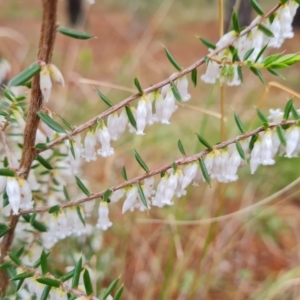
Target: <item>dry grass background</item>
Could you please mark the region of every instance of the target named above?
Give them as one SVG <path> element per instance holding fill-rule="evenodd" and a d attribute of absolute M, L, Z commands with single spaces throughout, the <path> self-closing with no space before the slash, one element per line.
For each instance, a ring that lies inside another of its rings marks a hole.
<path fill-rule="evenodd" d="M 300 214 L 299 183 L 285 190 L 265 205 L 255 206 L 260 201 L 282 189 L 299 177 L 300 160 L 279 158 L 273 167 L 260 167 L 255 176 L 251 176 L 248 165 L 239 171 L 240 181 L 224 185 L 213 183 L 210 189 L 205 183 L 198 187 L 189 187 L 186 197 L 175 200 L 174 207 L 152 208 L 148 214 L 139 212 L 121 214 L 121 202 L 110 207 L 110 217 L 115 225 L 103 234 L 94 228 L 93 238 L 78 243 L 74 240 L 66 241 L 71 249 L 69 258 L 62 260 L 61 252 L 65 250 L 66 240 L 59 243 L 52 251 L 51 258 L 63 268 L 72 262 L 72 256 L 81 251 L 98 274 L 98 288 L 103 287 L 120 275 L 125 286 L 124 299 L 132 300 L 141 299 L 229 299 L 233 300 L 252 299 L 300 299 L 299 270 L 300 248 Z M 54 53 L 53 62 L 62 69 L 67 81 L 67 89 L 56 87 L 48 107 L 78 125 L 106 108 L 98 98 L 92 87 L 96 86 L 116 104 L 134 91 L 133 79 L 136 75 L 144 88 L 171 75 L 174 70 L 164 55 L 162 44 L 170 50 L 182 66 L 186 67 L 203 56 L 207 50 L 194 36 L 203 36 L 214 42 L 218 39 L 217 1 L 174 0 L 154 1 L 97 1 L 96 5 L 88 8 L 85 29 L 99 38 L 86 41 L 77 41 L 58 34 Z M 208 86 L 200 82 L 196 88 L 190 86 L 191 102 L 179 108 L 174 115 L 169 126 L 155 125 L 147 128 L 145 137 L 127 134 L 114 144 L 115 156 L 85 165 L 83 177 L 90 180 L 92 191 L 103 190 L 120 182 L 122 165 L 126 166 L 129 178 L 143 173 L 132 155 L 132 147 L 136 148 L 151 169 L 170 162 L 181 156 L 177 148 L 177 140 L 181 139 L 189 155 L 201 149 L 192 131 L 198 131 L 214 144 L 220 140 L 219 93 L 218 86 Z M 40 24 L 40 3 L 36 0 L 16 1 L 18 0 L 0 1 L 0 26 L 15 30 L 25 38 L 16 37 L 17 41 L 0 36 L 0 52 L 12 62 L 14 74 L 34 60 Z M 264 86 L 246 71 L 244 85 L 237 88 L 226 88 L 226 137 L 232 137 L 239 132 L 233 122 L 233 109 L 237 111 L 244 122 L 249 125 L 255 113 L 254 107 L 263 95 Z M 261 110 L 267 113 L 269 108 L 283 108 L 289 96 L 286 92 L 272 87 Z M 283 72 L 288 80 L 279 82 L 299 92 L 299 66 Z M 299 32 L 296 37 L 284 44 L 283 49 L 292 52 L 299 52 Z M 64 1 L 60 1 L 59 20 L 65 25 Z M 175 220 L 200 221 L 195 224 L 183 224 Z M 273 1 L 264 1 L 265 7 L 271 7 Z M 222 219 L 213 218 L 238 212 Z M 278 80 L 266 74 L 267 81 Z M 197 74 L 204 72 L 204 67 L 200 67 Z M 97 243 L 101 245 L 100 250 L 95 250 Z M 295 104 L 300 107 L 298 98 Z"/>

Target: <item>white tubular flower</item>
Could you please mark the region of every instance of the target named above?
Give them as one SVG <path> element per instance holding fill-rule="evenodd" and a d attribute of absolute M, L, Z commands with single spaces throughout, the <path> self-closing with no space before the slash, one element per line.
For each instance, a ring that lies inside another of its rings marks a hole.
<path fill-rule="evenodd" d="M 250 164 L 251 175 L 252 174 L 254 174 L 261 162 L 261 144 L 262 144 L 260 140 L 257 140 L 255 143 L 251 153 Z"/>
<path fill-rule="evenodd" d="M 186 76 L 182 76 L 184 77 L 179 78 L 176 83 L 178 91 L 180 94 L 183 102 L 190 100 L 191 96 L 188 92 L 188 80 Z"/>
<path fill-rule="evenodd" d="M 108 228 L 112 226 L 112 222 L 108 219 L 109 211 L 108 206 L 106 202 L 101 201 L 100 203 L 98 212 L 99 216 L 96 227 L 104 231 L 108 229 Z"/>
<path fill-rule="evenodd" d="M 177 186 L 175 190 L 176 197 L 180 198 L 181 197 L 185 195 L 186 195 L 185 187 L 184 189 L 183 187 L 183 183 L 184 177 L 183 173 L 181 169 L 177 168 L 176 172 L 178 176 L 177 182 Z"/>
<path fill-rule="evenodd" d="M 117 138 L 118 138 L 125 132 L 127 124 L 128 124 L 128 117 L 126 113 L 125 109 L 123 110 L 122 111 L 119 116 L 117 130 Z"/>
<path fill-rule="evenodd" d="M 166 124 L 170 124 L 169 120 L 171 117 L 171 116 L 176 109 L 178 108 L 176 104 L 175 106 L 175 98 L 170 88 L 169 89 L 163 103 L 163 117 L 161 123 Z"/>
<path fill-rule="evenodd" d="M 192 163 L 187 165 L 186 165 L 183 170 L 184 177 L 182 181 L 182 188 L 185 189 L 186 189 L 188 185 L 192 184 L 191 183 L 194 179 L 196 175 L 198 170 L 199 170 L 199 166 L 198 163 Z"/>
<path fill-rule="evenodd" d="M 212 84 L 216 83 L 217 80 L 220 76 L 220 66 L 217 62 L 213 61 L 209 61 L 207 66 L 206 73 L 201 76 L 201 80 L 205 82 L 206 83 Z"/>
<path fill-rule="evenodd" d="M 21 199 L 20 208 L 25 210 L 33 208 L 32 194 L 31 188 L 29 184 L 26 180 L 22 179 L 20 179 L 19 182 L 20 189 L 20 193 Z"/>
<path fill-rule="evenodd" d="M 146 102 L 143 98 L 139 100 L 137 109 L 136 110 L 136 114 L 135 114 L 137 129 L 136 134 L 139 135 L 144 135 L 144 131 L 146 124 L 147 110 L 146 106 Z"/>
<path fill-rule="evenodd" d="M 257 57 L 259 53 L 263 47 L 265 43 L 265 37 L 263 32 L 255 27 L 255 28 L 252 29 L 252 48 L 254 48 L 254 50 L 249 59 L 250 60 L 254 61 Z M 259 62 L 263 59 L 262 58 L 261 56 L 258 62 Z"/>
<path fill-rule="evenodd" d="M 58 84 L 64 87 L 65 84 L 63 76 L 59 69 L 54 65 L 53 64 L 49 64 L 48 67 L 50 73 L 51 79 L 57 83 Z"/>
<path fill-rule="evenodd" d="M 152 125 L 154 123 L 154 119 L 152 109 L 152 105 L 154 98 L 154 93 L 150 93 L 150 94 L 143 96 L 145 97 L 146 105 L 146 112 L 147 110 L 146 118 L 146 122 L 148 125 Z"/>
<path fill-rule="evenodd" d="M 161 93 L 157 93 L 155 96 L 155 113 L 154 120 L 157 122 L 162 122 L 163 118 L 163 113 L 164 101 L 163 97 Z"/>
<path fill-rule="evenodd" d="M 241 164 L 242 160 L 235 146 L 234 149 L 231 154 L 228 163 L 227 168 L 226 177 L 228 180 L 228 182 L 232 182 L 237 180 L 238 179 L 237 172 L 238 169 Z"/>
<path fill-rule="evenodd" d="M 171 174 L 168 179 L 167 181 L 166 188 L 164 192 L 162 202 L 166 205 L 173 205 L 173 203 L 172 199 L 174 196 L 178 183 L 178 173 L 176 172 L 172 174 Z"/>
<path fill-rule="evenodd" d="M 78 215 L 76 210 L 75 207 L 72 207 L 68 209 L 67 214 L 66 213 L 68 223 L 67 227 L 69 228 L 69 235 L 73 234 L 77 236 L 80 236 L 85 233 L 85 228 L 81 220 L 78 219 Z M 79 209 L 83 218 L 85 217 L 83 208 L 79 206 Z"/>
<path fill-rule="evenodd" d="M 96 160 L 96 150 L 95 152 L 96 143 L 95 134 L 93 130 L 91 129 L 89 129 L 86 135 L 84 142 L 84 156 L 86 161 L 89 162 L 92 160 Z"/>
<path fill-rule="evenodd" d="M 56 288 L 52 287 L 50 294 L 50 296 L 51 300 L 64 300 L 68 299 L 68 297 L 67 293 L 64 289 L 60 287 L 61 288 Z"/>
<path fill-rule="evenodd" d="M 111 138 L 107 128 L 104 124 L 102 126 L 98 125 L 96 130 L 96 134 L 101 144 L 102 148 L 98 150 L 98 154 L 104 157 L 110 156 L 114 154 L 114 149 L 110 147 L 110 142 Z"/>
<path fill-rule="evenodd" d="M 285 156 L 289 158 L 293 157 L 293 152 L 295 151 L 300 140 L 300 128 L 296 126 L 292 126 L 285 131 L 286 144 L 286 154 Z"/>
<path fill-rule="evenodd" d="M 126 190 L 125 192 L 125 189 L 120 189 L 115 191 L 111 194 L 110 199 L 112 203 L 114 203 L 118 202 L 125 194 Z"/>
<path fill-rule="evenodd" d="M 288 4 L 291 16 L 292 20 L 293 19 L 296 13 L 299 6 L 299 5 L 296 1 L 292 0 L 288 2 Z"/>
<path fill-rule="evenodd" d="M 219 48 L 220 48 L 228 44 L 229 43 L 231 43 L 236 36 L 237 35 L 235 31 L 233 30 L 229 32 L 222 36 L 220 40 L 216 43 L 216 47 Z"/>
<path fill-rule="evenodd" d="M 275 164 L 275 159 L 274 161 L 272 157 L 273 151 L 273 146 L 272 137 L 273 133 L 272 130 L 268 129 L 262 134 L 261 151 L 261 164 L 264 165 L 271 165 Z M 277 148 L 276 151 L 277 153 Z"/>
<path fill-rule="evenodd" d="M 278 17 L 280 24 L 280 35 L 283 40 L 287 38 L 293 38 L 294 35 L 292 25 L 293 18 L 291 14 L 291 12 L 288 5 L 284 3 L 278 11 Z"/>
<path fill-rule="evenodd" d="M 10 176 L 7 180 L 6 190 L 8 197 L 9 202 L 14 215 L 18 215 L 19 207 L 20 209 L 21 199 L 21 195 L 20 186 L 17 179 L 13 177 L 14 178 L 10 178 Z"/>
<path fill-rule="evenodd" d="M 270 113 L 268 117 L 269 120 L 273 123 L 280 123 L 283 119 L 283 111 L 282 113 L 281 109 L 270 109 L 269 112 Z"/>
<path fill-rule="evenodd" d="M 204 163 L 207 171 L 209 175 L 211 175 L 214 161 L 214 156 L 213 152 L 209 152 L 211 153 L 207 154 L 204 160 Z"/>
<path fill-rule="evenodd" d="M 71 144 L 72 142 L 74 152 L 74 156 L 71 150 L 71 146 L 69 149 L 69 154 L 68 154 L 71 167 L 72 171 L 73 174 L 77 174 L 79 170 L 81 162 L 80 158 L 81 154 L 81 145 L 74 141 L 70 141 Z"/>
<path fill-rule="evenodd" d="M 7 182 L 7 177 L 4 176 L 0 176 L 0 195 L 4 192 Z"/>
<path fill-rule="evenodd" d="M 237 86 L 241 84 L 241 81 L 238 74 L 238 67 L 239 66 L 235 65 L 233 67 L 233 74 L 232 78 L 228 78 L 226 83 L 227 83 L 228 86 Z"/>
<path fill-rule="evenodd" d="M 107 119 L 107 128 L 111 137 L 112 140 L 116 141 L 119 137 L 118 131 L 119 129 L 119 117 L 117 113 L 118 112 L 113 112 L 115 113 L 110 114 Z"/>
<path fill-rule="evenodd" d="M 122 211 L 122 213 L 124 213 L 128 210 L 130 209 L 132 211 L 134 210 L 134 206 L 136 201 L 137 201 L 138 193 L 137 187 L 134 186 L 129 188 L 126 193 L 126 198 L 123 204 Z"/>
<path fill-rule="evenodd" d="M 166 175 L 164 175 L 161 179 L 157 187 L 156 195 L 152 198 L 152 205 L 155 206 L 159 207 L 163 207 L 165 204 L 163 201 L 164 193 L 167 187 L 168 180 L 168 176 Z"/>
<path fill-rule="evenodd" d="M 271 24 L 269 20 L 269 22 L 268 26 L 267 26 L 273 34 L 275 36 L 271 38 L 269 42 L 268 47 L 278 48 L 281 47 L 283 39 L 281 37 L 281 26 L 278 18 L 278 14 L 276 14 Z"/>
<path fill-rule="evenodd" d="M 250 31 L 248 34 L 244 35 L 239 38 L 234 42 L 234 46 L 238 49 L 238 53 L 240 58 L 243 59 L 243 58 L 247 51 L 251 49 L 252 47 L 252 35 Z"/>
<path fill-rule="evenodd" d="M 44 101 L 48 102 L 51 93 L 52 83 L 51 81 L 49 69 L 47 65 L 46 65 L 42 67 L 40 74 L 40 89 L 43 96 Z"/>

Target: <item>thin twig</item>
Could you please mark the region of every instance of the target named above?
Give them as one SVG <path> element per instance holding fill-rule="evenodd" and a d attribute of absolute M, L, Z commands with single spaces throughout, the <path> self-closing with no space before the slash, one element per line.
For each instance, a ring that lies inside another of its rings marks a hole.
<path fill-rule="evenodd" d="M 96 123 L 98 119 L 102 119 L 122 108 L 128 105 L 133 101 L 141 97 L 141 93 L 136 93 L 119 103 L 113 106 L 104 112 L 91 119 L 85 123 L 77 127 L 69 133 L 47 144 L 46 148 L 42 150 L 37 150 L 37 154 L 38 153 L 42 152 L 59 144 L 77 134 L 87 129 L 92 126 Z M 205 56 L 195 63 L 183 70 L 173 75 L 169 78 L 162 81 L 142 91 L 144 94 L 148 94 L 159 89 L 173 81 L 189 73 L 200 66 L 205 63 Z M 246 28 L 241 32 L 239 36 L 235 37 L 233 40 L 222 47 L 216 49 L 206 56 L 210 58 L 212 57 L 221 51 L 225 49 L 241 36 L 245 35 L 253 28 L 260 24 L 263 20 L 267 18 L 275 12 L 283 4 L 279 3 L 267 13 L 258 20 Z"/>
<path fill-rule="evenodd" d="M 173 163 L 156 169 L 151 171 L 151 170 L 147 173 L 124 182 L 109 189 L 112 191 L 115 191 L 138 183 L 145 179 L 161 173 L 165 172 L 173 167 Z M 262 126 L 252 131 L 238 136 L 218 144 L 212 148 L 218 150 L 226 147 L 231 144 L 235 143 L 236 141 L 240 141 L 253 136 L 261 132 L 267 130 Z M 102 197 L 105 192 L 106 191 L 102 191 L 97 193 L 93 193 L 89 196 L 81 199 L 68 202 L 59 206 L 61 209 L 65 208 L 78 205 L 98 198 Z M 174 162 L 177 165 L 183 165 L 194 162 L 198 160 L 202 157 L 206 155 L 213 150 L 206 149 L 205 150 L 193 155 L 180 158 Z M 299 120 L 291 120 L 287 121 L 283 121 L 280 123 L 272 124 L 274 123 L 269 124 L 270 130 L 279 126 L 288 125 L 294 125 L 298 124 Z M 36 212 L 43 212 L 47 211 L 52 207 L 48 206 L 43 207 L 39 207 L 34 209 L 20 211 L 20 215 Z"/>

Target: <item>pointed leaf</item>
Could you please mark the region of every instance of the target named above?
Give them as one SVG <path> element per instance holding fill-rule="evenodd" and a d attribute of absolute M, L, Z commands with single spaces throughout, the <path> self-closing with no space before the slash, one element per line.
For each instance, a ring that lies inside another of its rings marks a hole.
<path fill-rule="evenodd" d="M 143 190 L 139 182 L 138 184 L 137 182 L 138 192 L 142 202 L 147 209 L 148 209 L 148 206 L 147 201 L 144 194 Z"/>
<path fill-rule="evenodd" d="M 60 286 L 61 282 L 59 280 L 50 278 L 48 277 L 39 277 L 41 278 L 37 278 L 36 281 L 38 282 L 49 286 L 58 288 Z"/>
<path fill-rule="evenodd" d="M 200 41 L 208 48 L 215 50 L 216 49 L 216 45 L 201 37 L 199 37 Z"/>
<path fill-rule="evenodd" d="M 108 297 L 116 286 L 119 280 L 119 278 L 118 278 L 114 280 L 108 287 L 104 293 L 103 298 L 102 296 L 103 300 L 104 300 Z"/>
<path fill-rule="evenodd" d="M 147 174 L 149 171 L 149 169 L 138 153 L 134 148 L 133 151 L 134 149 L 134 154 L 136 159 L 139 164 L 146 172 Z"/>
<path fill-rule="evenodd" d="M 182 69 L 175 59 L 172 55 L 167 48 L 164 47 L 165 52 L 168 59 L 175 68 L 179 71 L 183 70 Z"/>
<path fill-rule="evenodd" d="M 103 101 L 103 102 L 109 106 L 109 107 L 113 106 L 113 105 L 109 99 L 102 93 L 97 89 L 97 92 L 99 96 Z"/>
<path fill-rule="evenodd" d="M 40 72 L 41 68 L 39 64 L 35 62 L 34 63 L 20 73 L 16 76 L 9 82 L 9 86 L 19 86 L 25 83 L 29 80 L 35 75 Z"/>
<path fill-rule="evenodd" d="M 10 227 L 3 223 L 0 223 L 0 238 L 3 236 L 9 231 Z"/>
<path fill-rule="evenodd" d="M 285 80 L 285 78 L 278 72 L 271 68 L 270 68 L 265 69 L 271 73 L 271 74 L 281 78 L 281 79 Z"/>
<path fill-rule="evenodd" d="M 260 70 L 254 67 L 250 67 L 250 69 L 255 75 L 259 77 L 260 80 L 265 86 L 266 84 Z"/>
<path fill-rule="evenodd" d="M 291 112 L 294 119 L 297 120 L 299 119 L 299 115 L 294 105 L 294 103 L 291 107 Z"/>
<path fill-rule="evenodd" d="M 47 169 L 50 170 L 54 169 L 53 168 L 49 162 L 40 155 L 37 155 L 36 160 Z"/>
<path fill-rule="evenodd" d="M 83 217 L 82 214 L 81 210 L 79 205 L 77 206 L 76 207 L 77 214 L 80 220 L 85 227 L 85 222 Z"/>
<path fill-rule="evenodd" d="M 35 148 L 38 149 L 43 150 L 47 149 L 47 144 L 43 143 L 39 143 L 35 145 Z"/>
<path fill-rule="evenodd" d="M 40 258 L 41 260 L 41 266 L 42 274 L 45 275 L 46 275 L 48 271 L 47 260 L 48 255 L 46 254 L 44 250 L 43 250 Z"/>
<path fill-rule="evenodd" d="M 15 176 L 15 171 L 8 169 L 0 169 L 0 176 L 13 177 Z"/>
<path fill-rule="evenodd" d="M 271 30 L 270 30 L 265 26 L 263 24 L 259 24 L 258 27 L 258 29 L 264 33 L 265 35 L 271 38 L 275 36 L 274 35 Z"/>
<path fill-rule="evenodd" d="M 45 123 L 51 128 L 55 131 L 59 133 L 66 133 L 66 131 L 56 122 L 47 114 L 41 111 L 37 113 L 41 120 Z"/>
<path fill-rule="evenodd" d="M 125 105 L 125 110 L 129 121 L 132 126 L 137 130 L 136 120 L 135 119 L 133 115 L 130 107 L 126 106 Z"/>
<path fill-rule="evenodd" d="M 83 32 L 82 32 L 72 29 L 60 27 L 58 30 L 61 34 L 77 39 L 81 39 L 84 40 L 89 39 L 94 37 L 93 35 Z"/>
<path fill-rule="evenodd" d="M 22 264 L 22 262 L 20 258 L 14 253 L 10 252 L 9 254 L 8 252 L 8 255 L 10 258 L 16 265 L 21 266 Z"/>
<path fill-rule="evenodd" d="M 197 73 L 197 69 L 193 69 L 191 73 L 191 79 L 195 87 L 197 86 L 197 76 L 198 78 Z"/>
<path fill-rule="evenodd" d="M 63 185 L 63 192 L 65 197 L 67 201 L 70 201 L 70 198 L 68 192 L 65 185 L 64 187 Z"/>
<path fill-rule="evenodd" d="M 251 152 L 253 148 L 256 141 L 257 141 L 258 137 L 257 135 L 253 135 L 250 140 L 249 144 L 249 148 Z"/>
<path fill-rule="evenodd" d="M 242 67 L 238 65 L 237 68 L 237 70 L 238 76 L 241 82 L 243 82 L 243 78 Z"/>
<path fill-rule="evenodd" d="M 234 11 L 232 15 L 232 22 L 234 31 L 239 34 L 241 30 L 240 29 L 238 18 L 237 13 Z"/>
<path fill-rule="evenodd" d="M 74 269 L 70 271 L 64 275 L 59 279 L 63 282 L 64 282 L 72 278 L 74 274 Z"/>
<path fill-rule="evenodd" d="M 122 285 L 116 292 L 114 297 L 113 300 L 120 300 L 123 292 L 124 286 Z"/>
<path fill-rule="evenodd" d="M 45 286 L 45 287 L 41 296 L 40 300 L 47 300 L 51 289 L 52 287 L 49 285 Z"/>
<path fill-rule="evenodd" d="M 255 63 L 258 61 L 267 48 L 268 44 L 266 44 L 260 51 L 257 56 L 255 60 Z"/>
<path fill-rule="evenodd" d="M 140 94 L 143 95 L 144 93 L 139 81 L 137 77 L 134 78 L 134 83 Z"/>
<path fill-rule="evenodd" d="M 293 107 L 294 99 L 292 98 L 290 99 L 288 99 L 290 100 L 286 103 L 284 111 L 283 119 L 286 120 L 289 118 L 289 115 L 291 111 L 292 105 Z"/>
<path fill-rule="evenodd" d="M 178 140 L 178 148 L 181 154 L 185 156 L 186 156 L 186 153 L 182 144 L 181 140 Z"/>
<path fill-rule="evenodd" d="M 85 195 L 90 196 L 90 192 L 89 191 L 79 178 L 76 176 L 75 175 L 76 182 L 78 186 Z"/>
<path fill-rule="evenodd" d="M 244 151 L 239 141 L 236 141 L 236 148 L 240 156 L 244 161 L 246 158 Z"/>
<path fill-rule="evenodd" d="M 59 115 L 57 114 L 56 114 L 61 120 L 64 124 L 69 130 L 73 130 L 74 129 L 72 125 L 65 119 Z"/>
<path fill-rule="evenodd" d="M 268 123 L 269 122 L 267 118 L 261 111 L 261 109 L 260 111 L 257 107 L 256 112 L 257 110 L 257 114 L 260 119 L 263 123 Z"/>
<path fill-rule="evenodd" d="M 128 180 L 127 175 L 126 169 L 125 166 L 122 166 L 121 173 L 122 177 L 126 182 Z"/>
<path fill-rule="evenodd" d="M 35 276 L 34 275 L 34 273 L 32 272 L 24 272 L 19 274 L 18 274 L 10 279 L 13 281 L 20 280 L 27 278 Z"/>
<path fill-rule="evenodd" d="M 44 232 L 48 231 L 47 230 L 47 227 L 42 223 L 36 220 L 33 220 L 31 223 L 31 215 L 27 214 L 25 214 L 21 216 L 25 219 L 23 220 L 25 220 L 33 226 L 31 227 L 33 227 L 39 231 Z"/>
<path fill-rule="evenodd" d="M 252 48 L 248 50 L 245 54 L 243 58 L 243 61 L 246 61 L 251 55 L 254 51 L 256 49 Z"/>
<path fill-rule="evenodd" d="M 211 150 L 212 150 L 212 146 L 201 136 L 197 133 L 195 134 L 197 135 L 199 142 L 200 140 L 200 144 L 201 143 L 207 148 Z"/>
<path fill-rule="evenodd" d="M 82 269 L 82 258 L 80 258 L 76 264 L 74 270 L 74 272 L 72 282 L 72 288 L 77 288 L 79 283 L 80 274 Z"/>
<path fill-rule="evenodd" d="M 176 86 L 172 80 L 170 83 L 172 92 L 175 98 L 178 102 L 182 102 L 182 99 L 180 94 Z"/>
<path fill-rule="evenodd" d="M 241 133 L 245 133 L 245 129 L 239 117 L 236 113 L 235 111 L 234 114 L 234 118 L 237 125 Z"/>
<path fill-rule="evenodd" d="M 88 296 L 92 294 L 93 293 L 93 289 L 91 279 L 89 273 L 90 272 L 86 269 L 85 268 L 83 275 L 83 279 L 86 292 L 86 293 Z"/>
<path fill-rule="evenodd" d="M 281 144 L 285 147 L 286 147 L 286 141 L 285 137 L 284 132 L 281 126 L 279 126 L 276 128 L 277 134 L 278 136 Z"/>
<path fill-rule="evenodd" d="M 60 210 L 60 206 L 59 205 L 55 205 L 53 206 L 48 210 L 49 214 L 58 213 Z"/>
<path fill-rule="evenodd" d="M 113 192 L 109 189 L 108 189 L 104 192 L 103 197 L 103 199 L 106 203 L 108 201 L 112 193 Z"/>
<path fill-rule="evenodd" d="M 210 177 L 207 171 L 204 161 L 203 162 L 202 158 L 199 159 L 199 163 L 202 173 L 203 177 L 207 183 L 211 186 L 210 182 L 211 183 Z"/>
<path fill-rule="evenodd" d="M 263 15 L 264 13 L 262 9 L 259 4 L 258 4 L 256 0 L 250 0 L 250 3 L 252 7 L 259 15 Z"/>

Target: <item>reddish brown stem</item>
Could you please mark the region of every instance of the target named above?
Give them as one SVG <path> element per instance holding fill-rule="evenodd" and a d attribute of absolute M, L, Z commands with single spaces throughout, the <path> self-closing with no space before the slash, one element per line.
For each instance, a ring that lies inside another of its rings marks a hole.
<path fill-rule="evenodd" d="M 33 161 L 36 155 L 34 147 L 37 128 L 38 128 L 39 120 L 37 113 L 43 106 L 43 100 L 39 85 L 39 75 L 36 75 L 32 81 L 31 99 L 30 102 L 28 115 L 24 132 L 24 139 L 23 150 L 19 170 L 19 172 L 25 175 L 28 175 Z M 43 0 L 43 15 L 37 60 L 49 63 L 51 59 L 56 35 L 56 28 L 57 0 Z M 4 237 L 0 247 L 1 251 L 0 258 L 0 264 L 4 262 L 4 259 L 12 244 L 14 237 L 14 232 L 20 216 L 10 215 L 10 229 Z M 0 293 L 5 296 L 9 282 L 9 280 L 6 270 L 0 270 Z"/>

